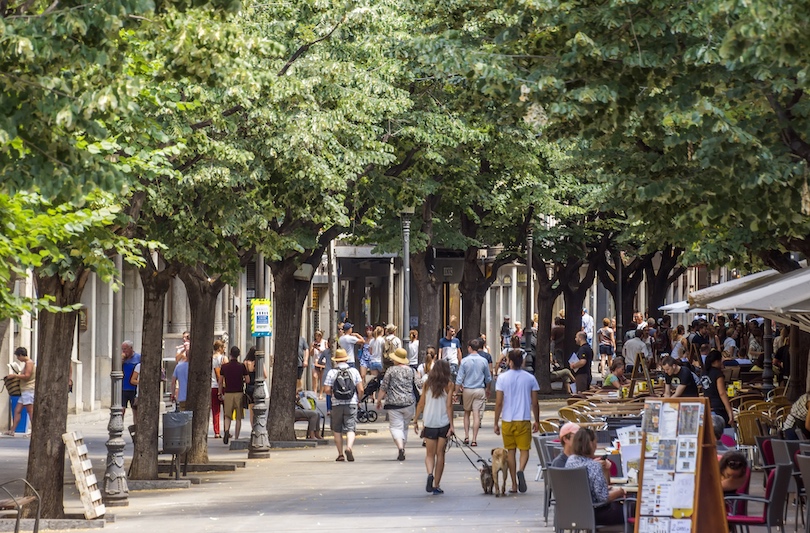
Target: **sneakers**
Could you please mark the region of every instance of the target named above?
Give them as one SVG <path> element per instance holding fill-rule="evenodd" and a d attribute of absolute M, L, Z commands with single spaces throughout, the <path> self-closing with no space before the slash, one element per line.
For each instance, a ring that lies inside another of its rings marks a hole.
<path fill-rule="evenodd" d="M 432 492 L 433 495 L 439 495 L 444 494 L 444 491 L 440 488 L 436 487 L 438 488 L 434 488 Z"/>
<path fill-rule="evenodd" d="M 229 442 L 229 440 L 231 437 L 230 433 L 226 431 L 223 436 L 223 444 L 227 445 Z"/>
<path fill-rule="evenodd" d="M 404 449 L 400 449 L 398 453 L 397 461 L 404 461 L 405 459 L 405 451 Z"/>
<path fill-rule="evenodd" d="M 524 493 L 527 491 L 527 487 L 525 479 L 525 476 L 523 471 L 518 471 L 517 474 L 518 485 L 518 489 L 520 493 Z"/>

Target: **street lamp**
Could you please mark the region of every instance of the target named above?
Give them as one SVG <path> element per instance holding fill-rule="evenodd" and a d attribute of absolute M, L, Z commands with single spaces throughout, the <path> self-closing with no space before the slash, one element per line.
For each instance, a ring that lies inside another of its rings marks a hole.
<path fill-rule="evenodd" d="M 266 458 L 270 456 L 270 448 L 266 425 L 267 421 L 268 400 L 265 393 L 264 363 L 265 353 L 263 350 L 256 350 L 255 354 L 256 358 L 255 364 L 256 374 L 253 398 L 254 400 L 252 428 L 251 434 L 250 447 L 248 453 L 248 458 Z"/>
<path fill-rule="evenodd" d="M 763 324 L 764 333 L 763 337 L 764 351 L 764 359 L 762 376 L 763 380 L 762 386 L 762 390 L 767 392 L 773 389 L 773 379 L 774 375 L 772 365 L 772 356 L 773 336 L 771 324 L 771 320 L 767 317 Z"/>
<path fill-rule="evenodd" d="M 404 272 L 403 287 L 403 317 L 404 327 L 402 333 L 403 344 L 407 352 L 409 343 L 410 317 L 410 230 L 411 218 L 415 210 L 413 205 L 406 205 L 401 210 L 401 216 L 403 240 L 403 268 Z"/>
<path fill-rule="evenodd" d="M 121 349 L 113 351 L 111 366 L 111 398 L 110 419 L 108 425 L 109 439 L 105 444 L 107 451 L 106 466 L 104 478 L 104 503 L 108 506 L 128 506 L 128 487 L 123 454 L 125 442 L 122 436 L 123 430 L 122 385 L 123 378 Z"/>
<path fill-rule="evenodd" d="M 524 338 L 527 353 L 533 357 L 533 370 L 535 374 L 537 371 L 537 366 L 536 351 L 532 349 L 533 329 L 532 331 L 533 319 L 533 275 L 532 265 L 533 255 L 533 231 L 530 227 L 527 232 L 526 249 L 527 287 L 526 302 L 526 310 L 527 314 L 526 323 L 528 327 L 524 329 Z"/>

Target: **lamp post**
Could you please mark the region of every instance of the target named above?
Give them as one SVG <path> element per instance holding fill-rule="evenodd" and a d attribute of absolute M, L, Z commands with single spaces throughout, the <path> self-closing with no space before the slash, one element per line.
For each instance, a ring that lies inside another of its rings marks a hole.
<path fill-rule="evenodd" d="M 410 314 L 410 230 L 411 218 L 414 213 L 414 206 L 405 205 L 401 211 L 401 216 L 403 240 L 403 319 L 404 326 L 402 333 L 403 345 L 407 352 L 409 346 Z"/>
<path fill-rule="evenodd" d="M 252 423 L 250 446 L 248 454 L 248 458 L 266 458 L 270 456 L 270 448 L 266 425 L 267 423 L 267 413 L 268 405 L 264 385 L 265 380 L 263 371 L 265 354 L 264 350 L 256 350 L 256 362 L 255 360 L 256 375 L 254 391 L 254 406 L 253 410 L 254 416 Z"/>
<path fill-rule="evenodd" d="M 764 359 L 762 377 L 763 379 L 762 388 L 765 393 L 773 389 L 773 379 L 774 375 L 772 367 L 772 356 L 773 336 L 771 324 L 771 320 L 766 318 L 763 325 L 764 329 L 763 339 Z"/>
<path fill-rule="evenodd" d="M 618 260 L 615 265 L 616 277 L 616 308 L 617 306 L 616 313 L 617 318 L 616 322 L 616 352 L 615 356 L 621 355 L 623 346 L 623 324 L 622 320 L 623 302 L 623 260 L 621 250 L 618 254 Z"/>
<path fill-rule="evenodd" d="M 122 436 L 123 430 L 122 385 L 123 378 L 121 349 L 113 351 L 111 366 L 111 400 L 110 419 L 108 424 L 109 440 L 105 443 L 107 450 L 106 467 L 104 477 L 104 493 L 103 498 L 106 506 L 128 506 L 128 488 L 126 472 L 124 468 L 124 462 L 123 451 L 125 447 L 125 442 Z"/>
<path fill-rule="evenodd" d="M 527 232 L 526 243 L 526 258 L 527 278 L 526 310 L 527 314 L 526 323 L 528 327 L 524 327 L 524 337 L 527 354 L 532 355 L 534 367 L 533 374 L 537 372 L 536 363 L 535 352 L 532 348 L 533 330 L 532 331 L 533 319 L 533 309 L 532 305 L 533 301 L 532 265 L 533 247 L 533 231 L 530 227 Z"/>

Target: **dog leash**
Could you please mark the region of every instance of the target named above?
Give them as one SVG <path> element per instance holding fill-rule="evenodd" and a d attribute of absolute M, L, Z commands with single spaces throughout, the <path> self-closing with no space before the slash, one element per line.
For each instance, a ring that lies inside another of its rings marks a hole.
<path fill-rule="evenodd" d="M 476 471 L 479 471 L 479 467 L 477 467 L 470 457 L 469 457 L 464 449 L 463 443 L 459 440 L 457 436 L 453 435 L 451 439 L 458 448 L 459 448 Z M 470 451 L 474 453 L 479 459 L 479 461 L 485 464 L 488 464 L 486 460 L 485 460 L 473 450 L 470 447 Z"/>

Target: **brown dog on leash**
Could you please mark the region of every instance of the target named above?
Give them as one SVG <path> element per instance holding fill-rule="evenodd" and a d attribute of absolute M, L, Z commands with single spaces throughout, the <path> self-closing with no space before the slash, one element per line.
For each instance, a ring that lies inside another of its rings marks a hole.
<path fill-rule="evenodd" d="M 492 460 L 492 474 L 494 483 L 495 495 L 497 497 L 506 494 L 506 484 L 508 473 L 508 453 L 506 449 L 502 448 L 495 448 L 491 450 Z M 502 484 L 499 487 L 499 476 L 502 472 L 503 478 Z"/>

